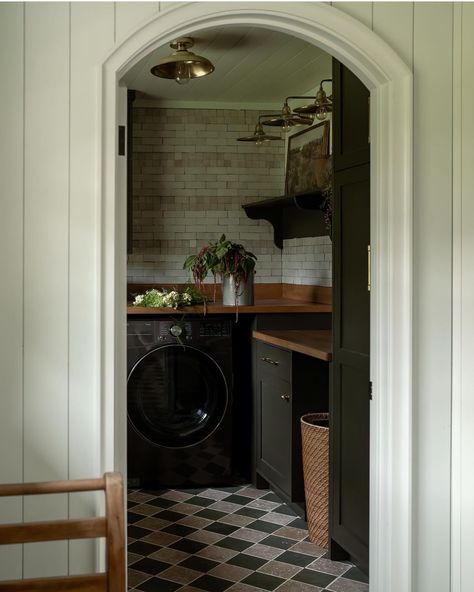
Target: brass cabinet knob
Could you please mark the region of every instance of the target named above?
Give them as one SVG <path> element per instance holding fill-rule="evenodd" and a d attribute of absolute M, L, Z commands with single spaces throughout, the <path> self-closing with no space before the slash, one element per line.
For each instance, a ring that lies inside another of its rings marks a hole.
<path fill-rule="evenodd" d="M 289 402 L 290 400 L 290 395 L 281 395 L 281 399 L 286 401 Z"/>

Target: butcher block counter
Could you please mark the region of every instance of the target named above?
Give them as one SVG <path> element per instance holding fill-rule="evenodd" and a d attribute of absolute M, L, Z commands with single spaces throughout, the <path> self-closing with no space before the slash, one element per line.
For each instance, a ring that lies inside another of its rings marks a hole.
<path fill-rule="evenodd" d="M 332 298 L 331 289 L 326 287 L 283 284 L 256 284 L 254 304 L 250 306 L 239 306 L 238 314 L 293 313 L 330 313 L 332 309 Z M 183 307 L 177 311 L 171 308 L 160 308 L 132 306 L 131 303 L 135 294 L 141 293 L 150 288 L 165 288 L 172 289 L 172 286 L 160 286 L 132 284 L 128 286 L 129 305 L 126 312 L 130 315 L 167 315 L 180 313 L 185 314 L 235 314 L 238 308 L 234 306 L 223 306 L 219 286 L 216 293 L 216 302 L 207 302 L 206 311 L 204 305 Z M 209 299 L 213 289 L 213 285 L 205 285 Z"/>
<path fill-rule="evenodd" d="M 309 329 L 295 330 L 291 329 L 275 330 L 265 329 L 267 330 L 254 330 L 252 333 L 253 338 L 266 343 L 292 351 L 298 352 L 328 362 L 332 360 L 332 347 L 331 338 L 332 334 L 331 330 L 313 330 Z"/>

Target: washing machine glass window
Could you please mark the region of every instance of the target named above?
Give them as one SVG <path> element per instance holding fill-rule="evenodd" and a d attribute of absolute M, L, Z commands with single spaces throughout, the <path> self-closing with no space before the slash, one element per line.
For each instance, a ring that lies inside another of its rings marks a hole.
<path fill-rule="evenodd" d="M 220 424 L 225 414 L 228 402 L 228 388 L 223 374 L 217 363 L 207 354 L 192 347 L 170 344 L 155 349 L 143 356 L 133 367 L 128 377 L 128 412 L 130 421 L 136 431 L 153 444 L 172 448 L 181 448 L 194 445 L 207 439 Z"/>

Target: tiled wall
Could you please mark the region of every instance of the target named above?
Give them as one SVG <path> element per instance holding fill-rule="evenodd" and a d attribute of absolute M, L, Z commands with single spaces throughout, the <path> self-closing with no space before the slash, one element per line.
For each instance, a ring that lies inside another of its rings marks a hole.
<path fill-rule="evenodd" d="M 331 277 L 332 271 L 332 246 L 330 238 L 326 235 L 321 237 L 297 238 L 284 240 L 282 254 L 282 283 L 328 286 L 332 285 Z"/>
<path fill-rule="evenodd" d="M 198 251 L 203 245 L 225 233 L 228 238 L 240 242 L 257 255 L 256 282 L 265 283 L 281 282 L 283 277 L 291 283 L 319 283 L 320 277 L 326 281 L 326 260 L 319 261 L 318 251 L 310 269 L 308 260 L 303 268 L 299 260 L 300 252 L 283 253 L 273 244 L 273 228 L 267 221 L 249 219 L 241 207 L 244 203 L 281 195 L 284 187 L 284 142 L 273 142 L 260 146 L 246 142 L 237 142 L 235 138 L 252 134 L 260 110 L 179 109 L 138 107 L 134 111 L 134 144 L 133 167 L 134 179 L 133 254 L 128 256 L 128 281 L 139 283 L 182 283 L 188 279 L 182 265 L 187 256 Z M 304 248 L 308 256 L 311 248 L 319 249 L 321 244 L 313 239 L 294 239 L 300 242 L 288 241 L 290 250 Z M 323 265 L 320 276 L 315 266 Z"/>

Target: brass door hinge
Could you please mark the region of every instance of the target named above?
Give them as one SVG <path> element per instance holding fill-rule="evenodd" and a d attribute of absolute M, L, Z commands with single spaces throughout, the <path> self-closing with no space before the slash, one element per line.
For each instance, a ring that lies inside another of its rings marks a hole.
<path fill-rule="evenodd" d="M 370 293 L 371 289 L 371 246 L 370 243 L 367 247 L 367 267 L 368 271 L 367 280 L 367 288 Z"/>

